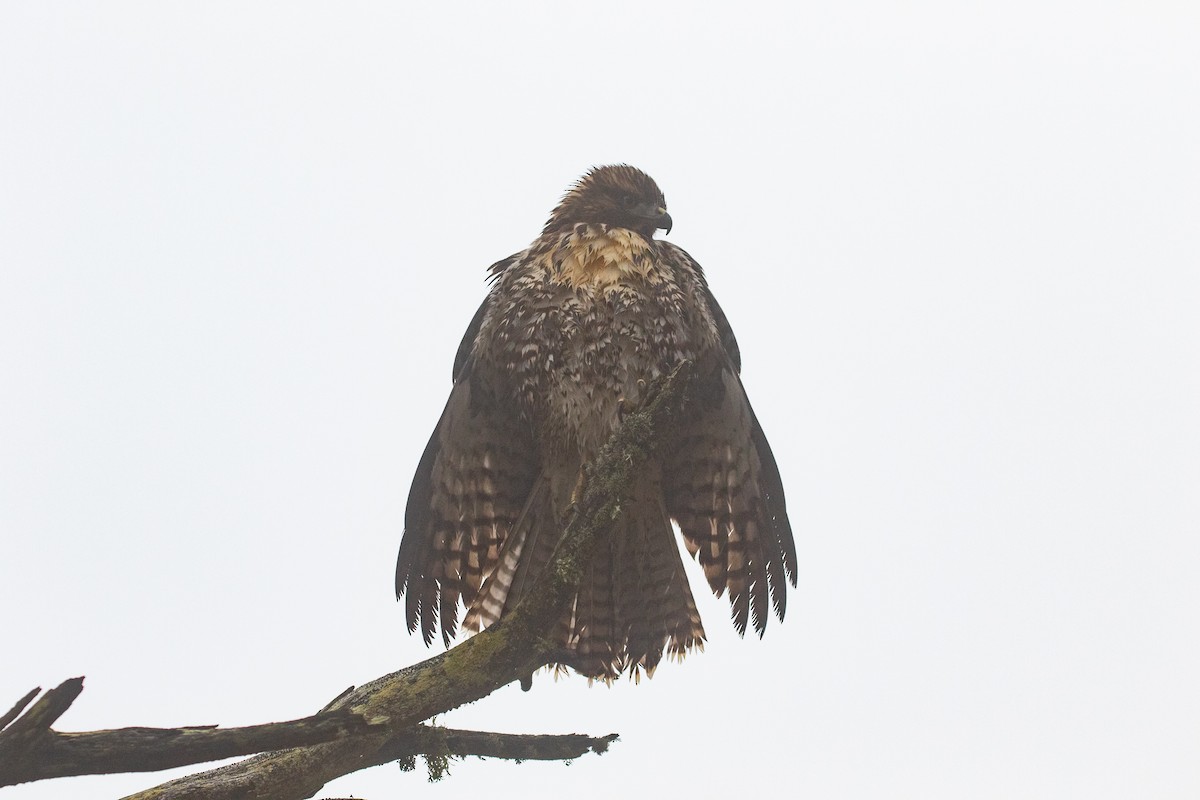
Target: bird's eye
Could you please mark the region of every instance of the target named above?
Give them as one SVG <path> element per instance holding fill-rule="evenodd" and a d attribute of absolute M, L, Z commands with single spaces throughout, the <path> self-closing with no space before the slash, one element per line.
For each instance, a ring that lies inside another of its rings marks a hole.
<path fill-rule="evenodd" d="M 621 203 L 624 208 L 629 209 L 633 208 L 637 204 L 637 200 L 635 196 L 631 194 L 626 194 L 621 197 Z"/>

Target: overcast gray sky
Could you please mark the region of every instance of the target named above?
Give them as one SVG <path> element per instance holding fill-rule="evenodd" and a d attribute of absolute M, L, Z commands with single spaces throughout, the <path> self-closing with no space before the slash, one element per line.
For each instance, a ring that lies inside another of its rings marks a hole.
<path fill-rule="evenodd" d="M 76 674 L 88 679 L 62 729 L 255 723 L 310 714 L 343 689 L 427 656 L 391 595 L 407 483 L 447 394 L 454 349 L 485 289 L 485 267 L 528 244 L 568 184 L 591 165 L 626 160 L 658 179 L 676 224 L 670 238 L 702 262 L 743 346 L 745 383 L 783 471 L 801 566 L 787 620 L 758 641 L 737 639 L 723 604 L 700 593 L 709 649 L 637 686 L 538 679 L 529 695 L 510 687 L 438 722 L 517 732 L 620 732 L 611 753 L 565 765 L 463 761 L 440 786 L 387 765 L 331 783 L 320 796 L 409 797 L 801 796 L 808 798 L 1180 798 L 1200 795 L 1200 320 L 1200 6 L 1165 2 L 714 4 L 449 4 L 419 10 L 393 3 L 5 3 L 0 10 L 0 604 L 7 648 L 0 666 L 0 705 Z M 177 773 L 50 781 L 1 791 L 10 800 L 121 796 Z"/>

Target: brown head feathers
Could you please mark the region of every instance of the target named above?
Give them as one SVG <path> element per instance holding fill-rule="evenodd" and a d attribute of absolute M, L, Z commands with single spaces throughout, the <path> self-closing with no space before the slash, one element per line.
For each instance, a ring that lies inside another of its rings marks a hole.
<path fill-rule="evenodd" d="M 651 177 L 634 167 L 623 164 L 593 167 L 574 184 L 551 214 L 543 233 L 563 232 L 580 223 L 599 223 L 633 230 L 649 240 L 656 229 L 670 230 L 672 221 L 666 210 L 666 202 L 663 194 Z"/>

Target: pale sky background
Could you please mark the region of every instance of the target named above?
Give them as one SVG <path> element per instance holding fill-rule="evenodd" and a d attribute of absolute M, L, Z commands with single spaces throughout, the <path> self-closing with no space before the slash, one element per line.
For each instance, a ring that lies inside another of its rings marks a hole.
<path fill-rule="evenodd" d="M 78 674 L 88 681 L 60 729 L 256 723 L 308 715 L 341 691 L 429 655 L 406 631 L 391 586 L 408 482 L 449 389 L 453 350 L 485 290 L 485 267 L 528 244 L 566 187 L 591 165 L 626 160 L 657 178 L 676 223 L 670 238 L 703 264 L 743 346 L 745 383 L 782 468 L 801 565 L 787 620 L 758 641 L 736 638 L 724 604 L 701 594 L 709 650 L 640 684 L 607 688 L 540 677 L 529 695 L 511 687 L 438 721 L 494 731 L 621 733 L 609 754 L 560 764 L 461 761 L 438 786 L 389 765 L 337 780 L 317 796 L 418 797 L 1197 798 L 1200 780 L 1200 5 L 1131 2 L 716 4 L 396 4 L 6 2 L 0 8 L 0 537 L 0 705 Z M 62 780 L 0 790 L 3 800 L 120 796 L 196 768 L 165 773 Z"/>

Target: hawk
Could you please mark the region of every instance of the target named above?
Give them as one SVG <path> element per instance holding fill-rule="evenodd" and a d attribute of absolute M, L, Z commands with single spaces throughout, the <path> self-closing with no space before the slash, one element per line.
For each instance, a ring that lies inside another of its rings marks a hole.
<path fill-rule="evenodd" d="M 761 637 L 772 609 L 783 619 L 787 581 L 796 586 L 796 555 L 777 464 L 741 383 L 738 343 L 697 262 L 681 248 L 654 238 L 655 231 L 672 229 L 664 196 L 651 177 L 629 165 L 595 167 L 570 187 L 531 246 L 491 266 L 491 288 L 469 325 L 454 359 L 452 392 L 418 466 L 410 491 L 396 573 L 397 598 L 405 597 L 408 630 L 420 629 L 427 646 L 439 630 L 446 646 L 457 633 L 461 603 L 463 628 L 479 632 L 514 608 L 552 558 L 588 462 L 619 425 L 624 410 L 639 405 L 650 383 L 686 360 L 693 362 L 695 379 L 682 431 L 647 469 L 606 542 L 587 566 L 578 591 L 555 631 L 564 664 L 589 677 L 611 680 L 624 672 L 652 674 L 665 653 L 680 658 L 706 638 L 672 529 L 673 520 L 716 596 L 727 593 L 739 635 L 752 625 Z"/>

